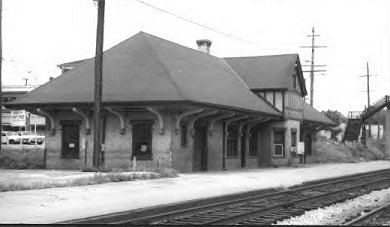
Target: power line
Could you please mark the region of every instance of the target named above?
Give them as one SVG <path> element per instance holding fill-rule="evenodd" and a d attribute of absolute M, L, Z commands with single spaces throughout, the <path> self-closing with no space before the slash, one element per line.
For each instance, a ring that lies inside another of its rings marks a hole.
<path fill-rule="evenodd" d="M 173 13 L 166 10 L 153 5 L 149 3 L 145 2 L 141 0 L 134 0 L 136 1 L 147 6 L 159 11 L 163 12 L 170 15 L 185 21 L 196 25 L 202 27 L 206 29 L 223 35 L 238 40 L 248 43 L 253 44 L 255 43 L 252 42 L 244 39 L 218 30 L 210 27 L 208 26 L 194 21 L 181 16 Z"/>

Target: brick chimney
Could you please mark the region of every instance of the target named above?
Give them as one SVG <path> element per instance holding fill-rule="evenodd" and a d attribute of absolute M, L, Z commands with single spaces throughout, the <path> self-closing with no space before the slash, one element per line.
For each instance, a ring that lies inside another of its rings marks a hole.
<path fill-rule="evenodd" d="M 210 54 L 210 47 L 212 43 L 212 41 L 207 39 L 199 39 L 201 40 L 196 40 L 196 42 L 198 46 L 198 50 L 205 53 Z"/>

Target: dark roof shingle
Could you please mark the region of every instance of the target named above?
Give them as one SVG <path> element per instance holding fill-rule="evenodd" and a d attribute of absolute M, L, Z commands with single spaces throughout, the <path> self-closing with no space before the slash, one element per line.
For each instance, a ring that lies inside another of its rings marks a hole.
<path fill-rule="evenodd" d="M 214 105 L 223 106 L 281 116 L 280 112 L 251 92 L 246 84 L 236 74 L 224 60 L 177 44 L 145 33 L 141 32 L 104 52 L 103 69 L 103 102 L 131 102 L 154 101 L 190 101 Z M 71 70 L 41 86 L 22 97 L 8 104 L 9 106 L 17 105 L 89 103 L 93 103 L 94 73 L 94 58 L 85 61 Z"/>
<path fill-rule="evenodd" d="M 283 55 L 256 56 L 250 57 L 238 57 L 224 58 L 252 89 L 284 89 L 293 88 L 292 75 L 297 73 L 296 70 L 296 64 L 298 61 L 298 77 L 303 95 L 307 94 L 302 73 L 300 69 L 299 57 L 298 54 L 287 54 Z"/>

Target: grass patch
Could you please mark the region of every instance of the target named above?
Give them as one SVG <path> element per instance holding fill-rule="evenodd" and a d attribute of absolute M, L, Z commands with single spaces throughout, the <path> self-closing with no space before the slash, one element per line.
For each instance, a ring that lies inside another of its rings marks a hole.
<path fill-rule="evenodd" d="M 2 145 L 2 148 L 0 152 L 0 168 L 11 169 L 40 169 L 44 168 L 44 146 L 21 145 Z"/>
<path fill-rule="evenodd" d="M 39 189 L 50 188 L 65 187 L 82 186 L 100 184 L 114 182 L 121 182 L 128 181 L 143 180 L 165 178 L 177 177 L 179 173 L 175 170 L 167 168 L 160 168 L 158 169 L 154 169 L 154 171 L 144 172 L 98 172 L 84 176 L 80 175 L 79 177 L 71 179 L 66 180 L 62 179 L 55 181 L 38 181 L 30 182 L 26 181 L 10 182 L 0 182 L 0 192 L 7 191 L 26 190 Z M 92 168 L 91 168 L 89 172 L 94 172 Z"/>

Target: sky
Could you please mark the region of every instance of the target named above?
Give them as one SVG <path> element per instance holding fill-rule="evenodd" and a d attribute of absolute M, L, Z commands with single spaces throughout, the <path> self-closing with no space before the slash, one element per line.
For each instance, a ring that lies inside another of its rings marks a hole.
<path fill-rule="evenodd" d="M 211 54 L 220 57 L 254 56 L 298 53 L 302 64 L 309 64 L 311 49 L 299 47 L 311 45 L 310 35 L 313 26 L 318 36 L 315 44 L 327 46 L 327 48 L 318 48 L 315 52 L 315 64 L 325 65 L 326 73 L 316 73 L 314 83 L 314 107 L 320 110 L 337 110 L 346 115 L 348 111 L 362 110 L 367 103 L 366 84 L 366 73 L 366 63 L 369 62 L 370 74 L 377 75 L 370 78 L 371 103 L 390 93 L 390 2 L 386 0 L 163 0 L 142 0 L 145 4 L 136 0 L 106 0 L 104 46 L 105 50 L 132 36 L 141 31 L 196 49 L 196 40 L 206 38 L 212 40 Z M 97 8 L 93 0 L 3 0 L 3 68 L 2 83 L 8 85 L 25 84 L 24 78 L 28 78 L 30 84 L 42 84 L 48 82 L 49 78 L 59 76 L 60 71 L 57 65 L 66 62 L 93 57 L 95 52 L 96 36 Z M 155 9 L 147 5 L 147 3 L 215 30 L 211 30 Z M 305 73 L 307 90 L 310 91 L 309 74 Z"/>

